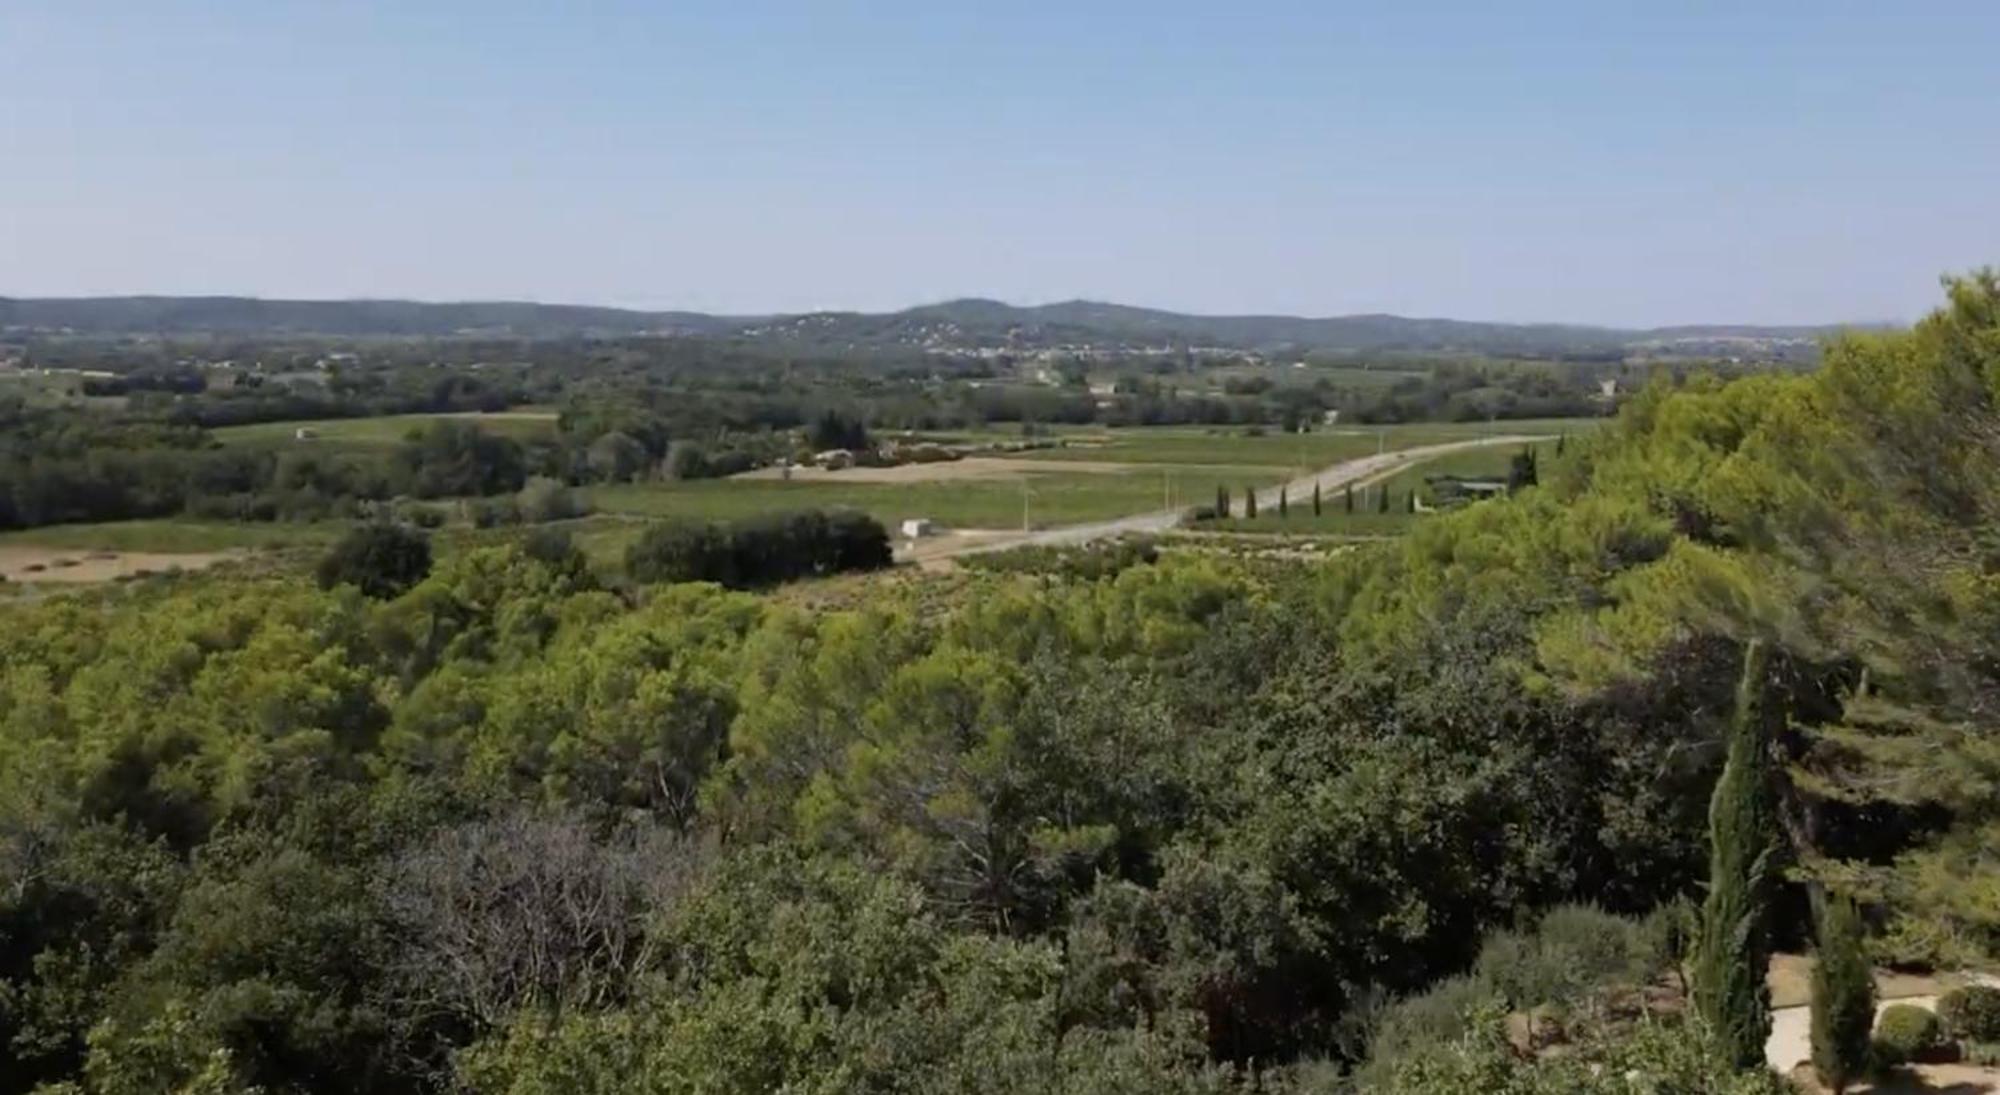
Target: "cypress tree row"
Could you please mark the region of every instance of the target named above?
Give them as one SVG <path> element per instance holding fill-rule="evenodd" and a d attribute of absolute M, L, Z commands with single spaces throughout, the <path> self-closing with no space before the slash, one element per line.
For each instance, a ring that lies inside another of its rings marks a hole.
<path fill-rule="evenodd" d="M 1709 814 L 1711 865 L 1693 971 L 1694 1008 L 1714 1033 L 1725 1057 L 1742 1070 L 1761 1066 L 1770 1029 L 1769 995 L 1765 977 L 1770 955 L 1768 912 L 1775 873 L 1775 815 L 1765 730 L 1765 674 L 1768 656 L 1761 642 L 1752 641 L 1746 651 L 1724 767 L 1713 792 Z"/>
<path fill-rule="evenodd" d="M 1811 979 L 1810 1035 L 1813 1063 L 1823 1083 L 1836 1094 L 1845 1090 L 1848 1084 L 1866 1073 L 1870 1065 L 1871 1031 L 1875 1016 L 1875 996 L 1871 970 L 1864 951 L 1860 917 L 1851 899 L 1828 894 L 1820 903 L 1816 960 Z"/>

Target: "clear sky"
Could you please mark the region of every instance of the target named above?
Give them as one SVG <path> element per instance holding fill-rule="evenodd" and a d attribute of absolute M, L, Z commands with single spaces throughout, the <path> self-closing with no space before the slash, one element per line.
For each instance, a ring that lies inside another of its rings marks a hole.
<path fill-rule="evenodd" d="M 746 312 L 838 307 L 877 310 L 971 294 L 1027 303 L 1082 297 L 1206 312 L 1370 313 L 1633 324 L 1705 321 L 1802 322 L 1912 318 L 1938 300 L 1938 274 L 2000 261 L 2000 2 L 1337 3 L 876 0 L 872 2 L 413 0 L 0 0 L 0 294 L 229 293 L 295 297 L 505 298 Z"/>

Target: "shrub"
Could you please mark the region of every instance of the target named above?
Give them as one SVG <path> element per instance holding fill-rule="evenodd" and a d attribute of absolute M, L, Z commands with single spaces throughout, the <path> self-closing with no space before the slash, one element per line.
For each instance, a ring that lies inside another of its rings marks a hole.
<path fill-rule="evenodd" d="M 521 521 L 533 524 L 571 519 L 586 514 L 589 509 L 572 491 L 559 481 L 545 477 L 534 477 L 516 496 L 516 507 Z"/>
<path fill-rule="evenodd" d="M 1030 546 L 967 556 L 960 561 L 969 569 L 1000 573 L 1050 575 L 1086 581 L 1096 581 L 1111 578 L 1134 566 L 1154 564 L 1158 559 L 1158 549 L 1152 540 L 1144 538 L 1123 538 L 1113 541 L 1068 547 L 1058 546 Z"/>
<path fill-rule="evenodd" d="M 1668 1021 L 1648 1020 L 1628 1027 L 1606 1028 L 1564 1054 L 1523 1056 L 1506 1036 L 1503 1016 L 1491 1011 L 1476 1017 L 1470 1030 L 1460 1038 L 1366 1075 L 1364 1090 L 1392 1095 L 1467 1095 L 1600 1092 L 1680 1092 L 1714 1095 L 1775 1095 L 1792 1089 L 1768 1069 L 1737 1071 L 1728 1064 L 1722 1045 L 1696 1020 Z"/>
<path fill-rule="evenodd" d="M 642 474 L 648 461 L 648 453 L 643 443 L 626 433 L 614 430 L 600 436 L 590 444 L 584 455 L 584 462 L 591 476 L 599 481 L 630 482 Z"/>
<path fill-rule="evenodd" d="M 1962 1043 L 1962 1057 L 1966 1063 L 1980 1067 L 2000 1067 L 2000 1042 L 1971 1041 Z"/>
<path fill-rule="evenodd" d="M 690 480 L 710 477 L 709 462 L 705 448 L 697 443 L 686 441 L 676 441 L 670 445 L 664 463 L 665 474 L 673 480 Z"/>
<path fill-rule="evenodd" d="M 576 547 L 571 536 L 567 530 L 556 528 L 537 528 L 528 532 L 521 542 L 522 552 L 530 558 L 559 569 L 581 571 L 587 568 L 587 562 Z"/>
<path fill-rule="evenodd" d="M 1514 1012 L 1572 1012 L 1577 1026 L 1595 1027 L 1589 1018 L 1617 991 L 1646 983 L 1664 959 L 1658 929 L 1650 923 L 1625 919 L 1589 906 L 1570 905 L 1551 910 L 1529 931 L 1499 931 L 1487 937 L 1470 973 L 1442 980 L 1427 992 L 1398 1001 L 1384 1011 L 1371 1039 L 1361 1090 L 1374 1090 L 1404 1060 L 1440 1052 L 1476 1029 L 1482 1011 L 1503 1017 Z"/>
<path fill-rule="evenodd" d="M 1897 1004 L 1886 1008 L 1882 1013 L 1875 1028 L 1874 1043 L 1878 1060 L 1885 1065 L 1901 1064 L 1912 1060 L 1940 1044 L 1942 1037 L 1941 1026 L 1937 1016 L 1927 1009 L 1915 1005 Z"/>
<path fill-rule="evenodd" d="M 322 589 L 351 583 L 369 597 L 384 598 L 396 596 L 422 580 L 430 571 L 431 553 L 428 538 L 418 531 L 389 523 L 371 523 L 356 527 L 340 540 L 319 563 L 316 574 Z"/>
<path fill-rule="evenodd" d="M 1952 1038 L 1967 1042 L 1990 1043 L 2000 1042 L 2000 989 L 1982 984 L 1955 989 L 1943 995 L 1938 1003 L 1937 1014 L 1947 1034 Z"/>
<path fill-rule="evenodd" d="M 434 529 L 442 527 L 447 522 L 447 515 L 444 508 L 406 500 L 399 500 L 392 508 L 393 517 L 395 521 L 425 529 Z"/>
<path fill-rule="evenodd" d="M 470 521 L 476 528 L 485 529 L 521 523 L 521 512 L 517 499 L 511 495 L 499 498 L 474 500 L 467 503 L 467 511 Z"/>
<path fill-rule="evenodd" d="M 1485 940 L 1472 974 L 1513 1007 L 1524 1009 L 1546 1004 L 1571 1005 L 1598 990 L 1643 983 L 1658 964 L 1658 947 L 1646 926 L 1587 906 L 1560 906 L 1544 916 L 1533 933 L 1499 932 Z"/>
<path fill-rule="evenodd" d="M 1382 1015 L 1369 1044 L 1368 1065 L 1362 1076 L 1377 1083 L 1399 1062 L 1433 1053 L 1463 1037 L 1479 1022 L 1481 1014 L 1505 1015 L 1506 1006 L 1490 985 L 1468 974 L 1444 979 L 1425 992 L 1394 1003 Z"/>

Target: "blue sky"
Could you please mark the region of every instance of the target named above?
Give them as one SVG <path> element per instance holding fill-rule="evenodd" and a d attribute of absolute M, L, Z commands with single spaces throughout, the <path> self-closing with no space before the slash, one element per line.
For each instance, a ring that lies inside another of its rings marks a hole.
<path fill-rule="evenodd" d="M 1393 313 L 1626 324 L 1910 319 L 1935 303 L 1937 275 L 2000 259 L 2000 3 L 1216 3 L 682 2 L 4 0 L 0 29 L 0 294 L 240 293 L 270 296 L 529 299 L 746 312 L 836 307 L 876 310 L 970 294 L 1027 303 L 1082 297 L 1208 312 Z"/>

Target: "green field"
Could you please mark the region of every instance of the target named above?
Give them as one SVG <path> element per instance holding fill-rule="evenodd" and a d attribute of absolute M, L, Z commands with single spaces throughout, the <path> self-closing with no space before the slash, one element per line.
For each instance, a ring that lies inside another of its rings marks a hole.
<path fill-rule="evenodd" d="M 589 493 L 600 511 L 611 514 L 722 521 L 790 509 L 839 506 L 858 508 L 893 526 L 905 518 L 926 517 L 952 528 L 1018 528 L 1023 524 L 1023 487 L 1027 486 L 1027 523 L 1047 527 L 1212 503 L 1220 486 L 1239 498 L 1246 489 L 1270 487 L 1312 469 L 1377 452 L 1498 434 L 1575 434 L 1596 425 L 1593 420 L 1484 424 L 1427 424 L 1297 435 L 1181 427 L 1119 429 L 1074 435 L 1071 447 L 1010 454 L 1049 465 L 1045 474 L 905 483 L 823 480 L 730 479 L 635 484 L 597 488 Z M 1063 464 L 1082 460 L 1140 466 L 1113 472 L 1064 471 Z M 1508 446 L 1491 451 L 1452 455 L 1449 460 L 1497 461 L 1504 470 Z"/>
<path fill-rule="evenodd" d="M 556 429 L 556 412 L 539 410 L 518 410 L 488 414 L 473 413 L 429 415 L 421 414 L 261 423 L 215 429 L 212 433 L 225 444 L 271 446 L 321 446 L 337 448 L 389 448 L 405 440 L 410 434 L 439 419 L 473 424 L 488 432 L 525 442 L 553 439 Z M 303 428 L 316 435 L 309 440 L 299 440 L 296 433 Z"/>
<path fill-rule="evenodd" d="M 1428 370 L 1384 366 L 1374 367 L 1341 365 L 1309 364 L 1304 368 L 1295 368 L 1289 363 L 1258 365 L 1233 365 L 1201 371 L 1199 378 L 1210 382 L 1215 389 L 1221 390 L 1226 379 L 1234 377 L 1262 377 L 1279 386 L 1296 385 L 1312 385 L 1324 380 L 1338 387 L 1362 389 L 1387 389 L 1404 380 L 1422 380 L 1430 375 Z"/>
<path fill-rule="evenodd" d="M 639 484 L 597 488 L 589 494 L 599 509 L 607 513 L 708 520 L 729 520 L 765 513 L 816 507 L 849 507 L 860 509 L 891 525 L 912 517 L 926 517 L 952 528 L 1016 528 L 1022 526 L 1025 486 L 1027 522 L 1036 527 L 1070 524 L 1210 502 L 1221 485 L 1237 493 L 1249 486 L 1268 486 L 1287 479 L 1289 469 L 1161 465 L 1144 471 L 1111 473 L 1066 473 L 1059 470 L 1022 477 L 950 480 L 918 483 L 886 483 L 733 479 Z"/>
<path fill-rule="evenodd" d="M 1381 481 L 1356 490 L 1356 513 L 1347 514 L 1343 491 L 1330 492 L 1322 498 L 1322 515 L 1313 516 L 1310 497 L 1291 499 L 1288 516 L 1280 517 L 1275 507 L 1266 506 L 1255 519 L 1238 518 L 1199 526 L 1207 530 L 1272 534 L 1299 534 L 1373 536 L 1400 533 L 1414 521 L 1424 520 L 1433 514 L 1410 513 L 1406 499 L 1413 489 L 1427 502 L 1432 502 L 1425 487 L 1427 477 L 1446 474 L 1468 477 L 1506 477 L 1512 458 L 1524 446 L 1498 445 L 1492 447 L 1448 453 L 1403 469 Z M 1540 467 L 1545 471 L 1553 465 L 1555 442 L 1541 442 L 1534 445 Z M 1390 496 L 1390 512 L 1379 512 L 1377 498 L 1385 488 Z"/>
<path fill-rule="evenodd" d="M 1072 439 L 1069 447 L 1037 450 L 1017 454 L 1028 460 L 1098 460 L 1115 462 L 1254 466 L 1309 470 L 1377 452 L 1496 435 L 1540 435 L 1577 434 L 1596 427 L 1600 419 L 1539 419 L 1515 421 L 1331 427 L 1309 434 L 1264 433 L 1256 436 L 1242 427 L 1146 427 L 1106 430 Z"/>

